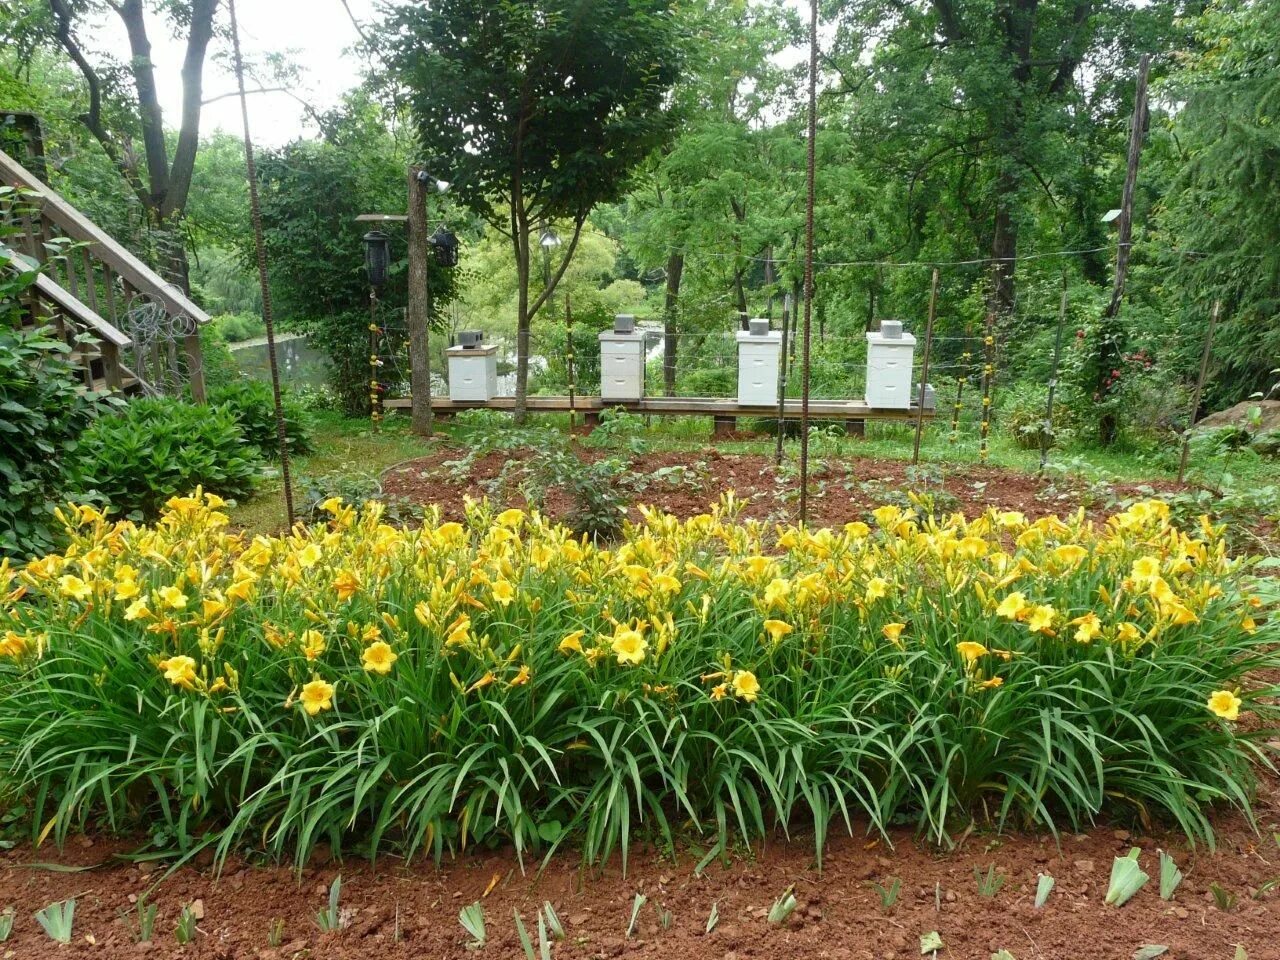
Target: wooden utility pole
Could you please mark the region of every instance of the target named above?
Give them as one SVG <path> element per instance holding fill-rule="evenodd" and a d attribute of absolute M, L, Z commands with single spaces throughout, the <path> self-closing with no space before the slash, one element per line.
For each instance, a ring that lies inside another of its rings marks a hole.
<path fill-rule="evenodd" d="M 408 176 L 408 210 L 407 233 L 408 257 L 406 326 L 409 343 L 410 364 L 411 428 L 418 435 L 430 437 L 433 431 L 429 342 L 430 309 L 429 260 L 431 247 L 427 206 L 428 186 L 419 177 L 422 167 L 410 166 Z"/>
<path fill-rule="evenodd" d="M 1148 123 L 1148 110 L 1147 97 L 1150 56 L 1144 54 L 1139 62 L 1127 160 L 1127 166 L 1119 213 L 1115 277 L 1110 301 L 1103 315 L 1104 320 L 1115 320 L 1123 299 L 1132 242 L 1133 207 L 1140 156 Z M 1097 389 L 1100 395 L 1105 391 L 1110 371 L 1118 364 L 1120 352 L 1112 324 L 1104 324 L 1100 337 Z M 1099 435 L 1103 444 L 1110 444 L 1116 438 L 1117 418 L 1114 413 L 1104 413 L 1100 425 Z"/>

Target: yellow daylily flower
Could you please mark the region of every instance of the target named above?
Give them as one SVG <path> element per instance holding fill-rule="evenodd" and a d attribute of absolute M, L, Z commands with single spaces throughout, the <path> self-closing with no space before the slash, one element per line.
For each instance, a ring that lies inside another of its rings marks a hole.
<path fill-rule="evenodd" d="M 362 655 L 362 663 L 364 671 L 386 675 L 390 673 L 395 663 L 399 658 L 390 645 L 383 641 L 379 640 L 366 647 Z"/>
<path fill-rule="evenodd" d="M 332 709 L 336 686 L 317 677 L 303 686 L 300 695 L 299 700 L 307 714 L 313 717 L 324 711 Z"/>
<path fill-rule="evenodd" d="M 956 649 L 967 664 L 971 664 L 979 658 L 989 652 L 987 648 L 980 643 L 973 641 L 962 641 L 956 644 Z"/>
<path fill-rule="evenodd" d="M 732 684 L 733 693 L 737 697 L 752 703 L 758 698 L 761 688 L 755 674 L 750 671 L 739 670 L 734 673 Z"/>
<path fill-rule="evenodd" d="M 1228 721 L 1234 721 L 1238 720 L 1242 700 L 1233 692 L 1225 690 L 1219 690 L 1212 693 L 1207 702 L 1208 709 L 1217 716 Z"/>
<path fill-rule="evenodd" d="M 766 619 L 763 624 L 764 630 L 770 639 L 776 644 L 780 642 L 786 636 L 794 631 L 794 627 L 786 622 L 775 619 Z"/>
<path fill-rule="evenodd" d="M 157 666 L 161 671 L 166 679 L 176 686 L 189 690 L 194 688 L 197 678 L 195 669 L 196 661 L 188 655 L 177 655 L 157 662 Z"/>
<path fill-rule="evenodd" d="M 610 649 L 615 655 L 619 665 L 637 665 L 643 661 L 649 646 L 641 630 L 619 624 L 610 642 Z"/>

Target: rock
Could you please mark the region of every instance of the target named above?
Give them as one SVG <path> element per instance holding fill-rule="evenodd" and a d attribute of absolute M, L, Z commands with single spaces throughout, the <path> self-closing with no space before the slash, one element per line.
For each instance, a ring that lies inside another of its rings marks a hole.
<path fill-rule="evenodd" d="M 1121 829 L 1113 832 L 1113 836 L 1117 841 L 1126 842 L 1130 840 L 1132 835 L 1131 835 L 1130 831 Z"/>
<path fill-rule="evenodd" d="M 189 904 L 189 909 L 192 915 L 198 921 L 203 920 L 205 916 L 205 907 L 202 899 L 198 898 Z"/>
<path fill-rule="evenodd" d="M 943 899 L 949 903 L 957 902 L 958 896 L 954 890 L 947 890 Z"/>
<path fill-rule="evenodd" d="M 1177 919 L 1185 920 L 1190 916 L 1189 911 L 1182 907 L 1175 907 L 1172 912 Z"/>
<path fill-rule="evenodd" d="M 576 913 L 569 916 L 568 919 L 569 925 L 575 927 L 580 927 L 589 922 L 589 915 L 585 913 Z"/>
<path fill-rule="evenodd" d="M 1074 867 L 1077 872 L 1086 875 L 1092 875 L 1096 870 L 1095 862 L 1091 859 L 1083 859 L 1074 861 Z"/>
<path fill-rule="evenodd" d="M 1224 410 L 1213 413 L 1203 418 L 1195 424 L 1196 429 L 1213 429 L 1228 426 L 1239 426 L 1256 433 L 1264 433 L 1274 430 L 1280 430 L 1280 400 L 1246 400 Z M 1256 424 L 1251 415 L 1254 410 L 1260 410 L 1260 416 Z"/>

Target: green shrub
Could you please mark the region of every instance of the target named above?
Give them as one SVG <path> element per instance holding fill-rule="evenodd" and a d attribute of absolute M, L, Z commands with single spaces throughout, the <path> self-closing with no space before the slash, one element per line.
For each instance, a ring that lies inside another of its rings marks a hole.
<path fill-rule="evenodd" d="M 1039 384 L 1019 383 L 997 394 L 998 408 L 995 419 L 1018 446 L 1027 449 L 1040 449 L 1043 441 L 1047 439 L 1050 447 L 1062 446 L 1075 436 L 1077 417 L 1061 391 L 1056 395 L 1051 428 L 1047 432 L 1045 418 L 1048 388 Z"/>
<path fill-rule="evenodd" d="M 171 398 L 145 398 L 132 401 L 118 414 L 97 420 L 81 437 L 72 485 L 83 497 L 112 505 L 119 513 L 134 518 L 155 518 L 169 497 L 187 493 L 198 486 L 224 497 L 244 497 L 250 494 L 263 465 L 256 449 L 248 445 L 233 412 L 227 407 L 199 405 Z"/>
<path fill-rule="evenodd" d="M 75 455 L 78 437 L 94 418 L 103 401 L 78 389 L 79 373 L 66 359 L 69 348 L 44 328 L 34 331 L 19 331 L 0 325 L 0 481 L 0 556 L 24 557 L 49 550 L 55 541 L 55 523 L 52 512 L 65 488 L 65 471 Z M 19 287 L 18 277 L 0 278 L 0 297 L 17 294 Z"/>
<path fill-rule="evenodd" d="M 220 333 L 210 325 L 205 325 L 200 330 L 200 335 L 204 377 L 206 388 L 212 389 L 234 381 L 242 375 L 237 360 Z"/>
<path fill-rule="evenodd" d="M 227 343 L 241 342 L 265 335 L 265 323 L 261 317 L 253 314 L 225 314 L 211 318 L 210 327 L 217 331 Z"/>
<path fill-rule="evenodd" d="M 238 422 L 246 440 L 274 459 L 280 455 L 273 394 L 270 385 L 261 381 L 240 378 L 210 391 L 207 398 L 210 404 L 227 408 Z M 307 453 L 313 450 L 311 418 L 304 405 L 285 389 L 282 393 L 282 411 L 285 423 L 286 442 L 292 455 Z"/>

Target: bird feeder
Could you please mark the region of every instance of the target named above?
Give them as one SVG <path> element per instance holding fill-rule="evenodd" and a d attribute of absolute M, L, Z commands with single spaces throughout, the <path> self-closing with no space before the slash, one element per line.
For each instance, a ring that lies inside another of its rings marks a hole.
<path fill-rule="evenodd" d="M 909 409 L 912 404 L 912 370 L 916 338 L 909 333 L 904 332 L 900 320 L 882 320 L 879 331 L 866 332 L 867 353 L 866 403 L 872 409 Z"/>
<path fill-rule="evenodd" d="M 389 267 L 389 237 L 385 232 L 378 230 L 373 230 L 363 236 L 366 269 L 370 285 L 376 289 L 381 289 L 386 283 Z"/>
<path fill-rule="evenodd" d="M 456 267 L 459 261 L 459 241 L 453 232 L 442 225 L 436 229 L 430 239 L 436 262 L 440 267 L 451 268 Z"/>
<path fill-rule="evenodd" d="M 459 344 L 446 349 L 450 401 L 464 403 L 486 403 L 497 395 L 497 345 L 485 345 L 481 331 L 463 331 L 458 334 Z"/>
<path fill-rule="evenodd" d="M 644 333 L 635 330 L 635 318 L 631 315 L 616 315 L 613 329 L 599 334 L 601 357 L 601 397 L 603 401 L 638 401 L 644 397 L 645 372 Z"/>
<path fill-rule="evenodd" d="M 777 404 L 779 371 L 781 354 L 781 331 L 770 331 L 768 319 L 757 318 L 749 321 L 748 330 L 736 332 L 738 348 L 738 404 L 742 406 L 773 406 Z"/>

